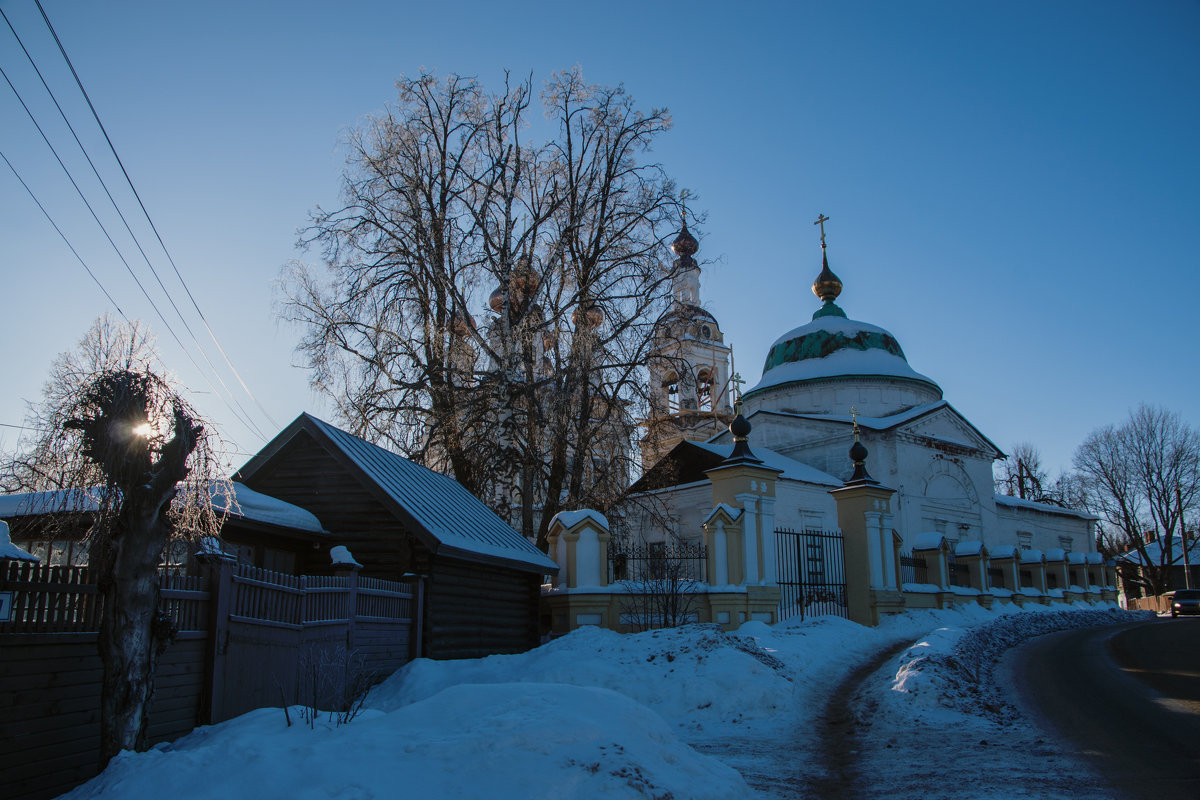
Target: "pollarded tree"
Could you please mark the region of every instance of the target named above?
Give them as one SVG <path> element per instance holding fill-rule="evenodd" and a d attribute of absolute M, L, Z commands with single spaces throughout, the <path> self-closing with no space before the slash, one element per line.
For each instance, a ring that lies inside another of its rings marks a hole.
<path fill-rule="evenodd" d="M 44 419 L 52 422 L 33 445 L 39 462 L 54 464 L 54 491 L 44 495 L 43 510 L 53 519 L 77 526 L 81 513 L 89 524 L 89 568 L 99 590 L 102 605 L 98 646 L 103 668 L 100 759 L 102 768 L 121 749 L 144 749 L 157 658 L 171 637 L 171 620 L 159 610 L 158 568 L 171 537 L 216 535 L 222 522 L 212 503 L 215 495 L 225 495 L 217 506 L 231 508 L 229 482 L 216 479 L 219 467 L 210 436 L 198 416 L 156 366 L 151 355 L 115 369 L 105 369 L 90 376 L 73 372 L 48 385 Z M 143 340 L 136 329 L 121 334 L 129 343 Z M 62 356 L 55 365 L 67 364 L 72 357 Z"/>
<path fill-rule="evenodd" d="M 53 449 L 54 440 L 45 434 L 62 428 L 66 421 L 66 415 L 83 388 L 99 374 L 108 371 L 124 370 L 146 372 L 156 360 L 154 338 L 145 325 L 138 321 L 118 323 L 107 314 L 96 319 L 74 348 L 58 355 L 52 363 L 39 401 L 28 401 L 24 427 L 27 433 L 20 438 L 13 452 L 0 455 L 0 490 L 13 493 L 51 491 L 68 488 L 82 478 L 76 472 L 79 465 L 71 459 L 63 460 L 64 454 Z M 100 481 L 98 473 L 85 483 L 91 485 Z"/>
<path fill-rule="evenodd" d="M 1183 421 L 1179 415 L 1157 407 L 1142 405 L 1120 426 L 1109 425 L 1093 431 L 1078 448 L 1073 460 L 1088 510 L 1100 517 L 1106 535 L 1101 548 L 1115 552 L 1135 551 L 1142 568 L 1124 576 L 1151 594 L 1160 594 L 1170 589 L 1170 570 L 1178 554 L 1174 540 L 1184 529 L 1184 516 L 1200 506 L 1200 432 Z M 1149 531 L 1157 545 L 1152 547 L 1145 536 Z"/>
<path fill-rule="evenodd" d="M 284 280 L 284 315 L 305 330 L 299 349 L 312 369 L 312 384 L 334 401 L 338 416 L 353 432 L 447 472 L 539 541 L 558 506 L 587 506 L 604 510 L 617 500 L 633 468 L 633 421 L 645 403 L 645 364 L 651 346 L 654 322 L 667 306 L 671 274 L 661 242 L 676 229 L 674 188 L 659 166 L 643 161 L 654 140 L 670 126 L 665 110 L 639 111 L 622 88 L 588 86 L 577 69 L 551 77 L 541 98 L 554 131 L 541 142 L 528 143 L 534 97 L 530 81 L 490 94 L 475 79 L 427 75 L 398 81 L 398 102 L 351 133 L 341 209 L 316 212 L 301 241 L 321 248 L 328 281 L 297 265 Z"/>

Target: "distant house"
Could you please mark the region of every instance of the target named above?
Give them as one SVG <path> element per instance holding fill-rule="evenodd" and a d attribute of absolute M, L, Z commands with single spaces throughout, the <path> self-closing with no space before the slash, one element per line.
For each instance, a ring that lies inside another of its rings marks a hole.
<path fill-rule="evenodd" d="M 524 651 L 539 642 L 538 601 L 544 577 L 557 571 L 557 565 L 457 482 L 307 414 L 302 414 L 236 473 L 233 479 L 257 491 L 307 510 L 332 532 L 335 543 L 347 546 L 363 566 L 362 575 L 396 579 L 406 576 L 424 586 L 422 655 L 433 658 L 467 658 Z"/>
<path fill-rule="evenodd" d="M 330 572 L 329 549 L 336 544 L 315 516 L 301 508 L 261 494 L 235 482 L 233 488 L 235 501 L 223 525 L 221 536 L 226 548 L 243 563 L 289 574 Z M 87 564 L 90 544 L 86 537 L 91 525 L 89 512 L 95 510 L 95 503 L 89 491 L 72 490 L 0 495 L 0 519 L 9 522 L 12 541 L 48 566 L 81 566 Z M 195 547 L 179 539 L 171 543 L 163 557 L 164 566 L 188 568 Z"/>
<path fill-rule="evenodd" d="M 1158 568 L 1167 565 L 1161 539 L 1154 539 L 1145 543 L 1145 559 L 1135 547 L 1116 557 L 1117 571 L 1121 575 L 1125 594 L 1130 597 L 1139 597 L 1147 593 L 1142 584 L 1144 573 L 1148 565 Z M 1171 540 L 1171 559 L 1167 586 L 1168 590 L 1190 587 L 1200 587 L 1200 539 L 1195 532 L 1188 531 L 1188 551 L 1185 557 L 1182 537 L 1177 534 Z"/>

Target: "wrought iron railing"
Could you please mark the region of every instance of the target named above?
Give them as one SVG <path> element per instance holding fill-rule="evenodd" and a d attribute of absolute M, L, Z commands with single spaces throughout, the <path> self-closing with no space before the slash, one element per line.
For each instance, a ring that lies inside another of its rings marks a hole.
<path fill-rule="evenodd" d="M 923 556 L 916 556 L 910 553 L 906 554 L 901 553 L 900 558 L 901 584 L 929 584 L 928 563 Z"/>
<path fill-rule="evenodd" d="M 707 553 L 705 547 L 698 543 L 652 543 L 648 544 L 610 543 L 608 550 L 608 578 L 610 584 L 622 581 L 673 580 L 704 582 L 706 578 Z"/>

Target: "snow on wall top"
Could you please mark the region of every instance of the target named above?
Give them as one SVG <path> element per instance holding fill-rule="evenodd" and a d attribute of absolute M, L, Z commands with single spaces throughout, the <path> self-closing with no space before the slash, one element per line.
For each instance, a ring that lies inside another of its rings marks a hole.
<path fill-rule="evenodd" d="M 468 553 L 492 557 L 550 573 L 558 571 L 557 564 L 494 513 L 488 507 L 454 479 L 436 472 L 342 430 L 309 414 L 304 414 L 321 432 L 441 545 Z"/>
<path fill-rule="evenodd" d="M 944 539 L 944 535 L 935 531 L 918 533 L 913 539 L 913 550 L 932 550 L 941 548 Z"/>
<path fill-rule="evenodd" d="M 574 511 L 565 511 L 557 513 L 551 520 L 551 528 L 556 523 L 561 524 L 563 528 L 569 530 L 585 520 L 590 519 L 599 527 L 606 531 L 610 529 L 610 525 L 606 517 L 598 511 L 591 509 L 582 509 Z"/>
<path fill-rule="evenodd" d="M 13 560 L 38 562 L 39 559 L 11 542 L 9 526 L 6 522 L 0 520 L 0 559 L 9 559 Z"/>
<path fill-rule="evenodd" d="M 981 555 L 983 551 L 983 541 L 964 541 L 956 544 L 955 551 L 955 556 L 972 556 Z"/>
<path fill-rule="evenodd" d="M 1045 550 L 1045 558 L 1047 562 L 1055 562 L 1066 561 L 1066 552 L 1064 549 L 1056 548 Z"/>
<path fill-rule="evenodd" d="M 713 509 L 701 522 L 702 525 L 711 521 L 718 513 L 722 511 L 732 519 L 737 520 L 743 512 L 743 509 L 733 507 L 724 503 L 719 503 Z"/>
<path fill-rule="evenodd" d="M 1097 516 L 1085 512 L 1054 505 L 1000 494 L 995 494 L 995 501 L 998 506 L 1007 506 L 1012 508 L 1025 509 L 1046 513 L 1070 516 L 1087 520 L 1099 520 Z"/>
<path fill-rule="evenodd" d="M 1045 556 L 1041 550 L 1028 549 L 1028 550 L 1021 550 L 1021 564 L 1039 564 L 1045 562 Z"/>

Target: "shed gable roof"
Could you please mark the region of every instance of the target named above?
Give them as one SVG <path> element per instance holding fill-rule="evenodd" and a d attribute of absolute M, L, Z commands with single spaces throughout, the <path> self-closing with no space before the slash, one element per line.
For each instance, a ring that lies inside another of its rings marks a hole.
<path fill-rule="evenodd" d="M 388 509 L 409 526 L 435 554 L 461 557 L 467 560 L 502 562 L 526 571 L 557 572 L 556 564 L 455 480 L 377 446 L 306 413 L 302 414 L 237 472 L 239 480 L 247 480 L 271 461 L 291 439 L 303 431 L 329 452 L 359 480 L 383 500 Z"/>

